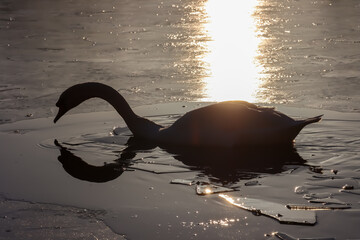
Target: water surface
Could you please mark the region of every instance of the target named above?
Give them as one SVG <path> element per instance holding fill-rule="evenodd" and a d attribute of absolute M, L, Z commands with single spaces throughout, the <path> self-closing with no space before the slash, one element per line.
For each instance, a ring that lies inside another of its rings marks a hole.
<path fill-rule="evenodd" d="M 75 83 L 90 81 L 103 82 L 119 90 L 132 106 L 145 105 L 173 101 L 203 101 L 244 100 L 255 102 L 289 104 L 314 108 L 359 112 L 359 56 L 358 52 L 360 29 L 358 21 L 360 5 L 356 0 L 344 1 L 265 1 L 229 1 L 225 4 L 217 0 L 201 1 L 180 0 L 164 1 L 83 1 L 59 1 L 55 3 L 43 0 L 37 0 L 29 4 L 25 1 L 7 1 L 0 2 L 0 29 L 2 33 L 0 40 L 0 118 L 2 123 L 30 117 L 54 116 L 54 105 L 60 92 Z M 96 101 L 82 105 L 76 112 L 87 112 L 111 109 L 106 102 Z"/>
<path fill-rule="evenodd" d="M 359 144 L 359 68 L 360 5 L 357 0 L 337 1 L 301 1 L 269 0 L 225 1 L 158 0 L 142 1 L 76 1 L 64 0 L 52 2 L 40 0 L 30 2 L 5 0 L 0 2 L 0 113 L 2 152 L 0 174 L 0 194 L 9 198 L 105 210 L 104 221 L 115 231 L 134 239 L 141 239 L 145 236 L 158 239 L 180 238 L 219 239 L 258 239 L 273 231 L 284 231 L 296 237 L 335 237 L 339 239 L 359 237 Z M 173 149 L 133 142 L 130 133 L 123 122 L 103 100 L 90 100 L 71 112 L 83 114 L 64 117 L 59 124 L 53 126 L 52 119 L 56 112 L 55 103 L 60 93 L 71 85 L 88 81 L 102 82 L 113 86 L 134 106 L 146 106 L 136 109 L 138 113 L 160 123 L 170 124 L 185 112 L 204 105 L 206 101 L 243 100 L 276 106 L 282 111 L 294 117 L 310 117 L 325 113 L 324 121 L 305 128 L 299 136 L 294 151 L 281 151 L 254 149 L 228 151 Z M 247 197 L 284 204 L 309 204 L 303 195 L 319 193 L 324 197 L 338 200 L 350 206 L 348 210 L 316 211 L 318 223 L 314 227 L 280 224 L 275 220 L 234 207 L 216 194 L 197 196 L 194 187 L 169 184 L 175 179 L 203 182 L 236 190 L 227 194 L 234 198 Z M 354 191 L 346 192 L 340 191 L 345 185 L 352 186 Z M 120 127 L 115 134 L 112 127 Z M 62 147 L 55 145 L 55 138 Z"/>

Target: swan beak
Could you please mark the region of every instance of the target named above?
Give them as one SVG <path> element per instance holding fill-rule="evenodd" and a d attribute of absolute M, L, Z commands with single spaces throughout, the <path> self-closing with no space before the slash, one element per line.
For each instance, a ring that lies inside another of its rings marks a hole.
<path fill-rule="evenodd" d="M 63 108 L 59 108 L 59 110 L 54 120 L 54 124 L 55 123 L 67 112 L 61 109 Z"/>

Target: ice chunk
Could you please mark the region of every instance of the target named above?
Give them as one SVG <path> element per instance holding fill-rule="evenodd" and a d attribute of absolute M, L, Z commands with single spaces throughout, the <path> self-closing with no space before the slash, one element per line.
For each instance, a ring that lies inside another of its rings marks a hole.
<path fill-rule="evenodd" d="M 285 233 L 280 232 L 276 232 L 272 234 L 272 235 L 277 237 L 278 239 L 285 240 L 335 240 L 335 238 L 317 238 L 319 237 L 311 238 L 295 238 Z"/>
<path fill-rule="evenodd" d="M 197 194 L 200 195 L 206 195 L 210 194 L 219 193 L 235 191 L 234 189 L 224 187 L 220 186 L 217 186 L 209 183 L 203 182 L 197 182 L 196 191 Z"/>
<path fill-rule="evenodd" d="M 210 194 L 227 192 L 236 191 L 233 189 L 215 185 L 204 181 L 200 181 L 183 179 L 175 179 L 170 182 L 173 184 L 179 184 L 191 186 L 191 185 L 196 184 L 196 188 L 195 189 L 197 194 L 200 195 L 206 195 Z"/>
<path fill-rule="evenodd" d="M 326 205 L 327 204 L 333 204 L 346 205 L 350 205 L 346 203 L 334 198 L 320 198 L 318 199 L 313 199 L 308 201 L 311 203 L 321 203 Z"/>
<path fill-rule="evenodd" d="M 309 167 L 310 171 L 311 171 L 315 173 L 322 173 L 323 169 L 323 168 L 316 166 L 311 166 Z"/>
<path fill-rule="evenodd" d="M 130 133 L 129 129 L 126 127 L 113 127 L 112 132 L 113 135 L 124 135 L 124 133 Z"/>
<path fill-rule="evenodd" d="M 343 209 L 347 209 L 352 208 L 348 205 L 317 205 L 299 204 L 287 204 L 286 207 L 292 210 L 328 210 Z"/>
<path fill-rule="evenodd" d="M 258 215 L 262 214 L 276 219 L 281 223 L 299 224 L 310 225 L 314 225 L 316 222 L 316 215 L 314 211 L 298 210 L 294 211 L 290 209 L 285 205 L 267 201 L 259 199 L 247 198 L 234 198 L 227 195 L 222 194 L 218 195 L 233 205 L 237 206 L 244 209 L 251 211 Z"/>
<path fill-rule="evenodd" d="M 342 189 L 347 190 L 353 190 L 354 188 L 354 186 L 352 185 L 345 184 L 342 188 Z"/>
<path fill-rule="evenodd" d="M 170 182 L 173 184 L 189 185 L 189 186 L 193 185 L 195 181 L 194 180 L 180 179 L 174 179 Z"/>
<path fill-rule="evenodd" d="M 334 195 L 332 193 L 328 192 L 325 192 L 321 193 L 311 193 L 305 194 L 304 193 L 303 198 L 308 200 L 315 199 L 326 198 L 330 198 Z"/>
<path fill-rule="evenodd" d="M 251 186 L 260 185 L 259 181 L 255 180 L 251 180 L 253 181 L 249 181 L 244 184 L 246 186 Z"/>
<path fill-rule="evenodd" d="M 345 189 L 341 189 L 340 192 L 342 192 L 354 194 L 360 195 L 360 189 L 355 189 L 351 190 Z"/>
<path fill-rule="evenodd" d="M 304 186 L 297 186 L 296 188 L 295 186 L 294 192 L 297 194 L 303 194 L 308 192 L 308 189 Z"/>

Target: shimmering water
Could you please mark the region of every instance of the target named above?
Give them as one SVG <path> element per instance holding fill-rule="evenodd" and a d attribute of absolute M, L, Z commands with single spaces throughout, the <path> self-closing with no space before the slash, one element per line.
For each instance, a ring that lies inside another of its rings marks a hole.
<path fill-rule="evenodd" d="M 154 0 L 150 1 L 53 1 L 37 0 L 32 2 L 7 0 L 0 3 L 0 121 L 5 122 L 31 117 L 54 116 L 53 106 L 60 92 L 75 83 L 94 81 L 106 83 L 119 90 L 133 106 L 173 101 L 216 101 L 238 99 L 256 102 L 290 104 L 320 109 L 359 112 L 359 64 L 360 6 L 357 0 L 341 1 L 287 1 L 283 0 L 231 1 L 223 2 L 214 0 L 204 1 L 177 0 L 167 1 Z M 100 100 L 86 104 L 75 111 L 86 112 L 111 109 L 108 105 Z"/>

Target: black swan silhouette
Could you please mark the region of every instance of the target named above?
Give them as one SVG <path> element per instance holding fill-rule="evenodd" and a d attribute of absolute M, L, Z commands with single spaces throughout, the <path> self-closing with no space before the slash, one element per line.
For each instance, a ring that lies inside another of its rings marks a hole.
<path fill-rule="evenodd" d="M 153 122 L 134 113 L 127 102 L 116 90 L 109 86 L 99 83 L 94 83 L 90 82 L 75 85 L 69 88 L 62 93 L 56 105 L 60 109 L 54 120 L 55 124 L 66 112 L 87 100 L 95 97 L 103 99 L 112 105 L 125 121 L 135 138 L 138 138 L 158 144 L 169 145 L 198 146 L 230 147 L 251 145 L 259 146 L 288 145 L 293 144 L 295 138 L 302 129 L 307 125 L 321 120 L 322 115 L 302 120 L 295 120 L 282 113 L 278 112 L 273 108 L 259 106 L 243 101 L 230 101 L 217 103 L 188 112 L 176 121 L 170 126 L 164 127 Z"/>

